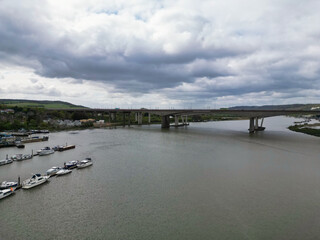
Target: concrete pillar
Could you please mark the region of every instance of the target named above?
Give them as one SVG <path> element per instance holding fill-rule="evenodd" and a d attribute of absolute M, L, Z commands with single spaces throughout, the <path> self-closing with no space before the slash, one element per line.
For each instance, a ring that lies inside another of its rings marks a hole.
<path fill-rule="evenodd" d="M 162 119 L 161 128 L 170 128 L 170 121 L 169 116 L 162 116 Z"/>
<path fill-rule="evenodd" d="M 184 124 L 184 118 L 181 114 L 181 122 L 183 126 Z"/>
<path fill-rule="evenodd" d="M 264 118 L 261 119 L 261 123 L 260 127 L 263 127 Z"/>
<path fill-rule="evenodd" d="M 139 112 L 138 115 L 138 125 L 142 125 L 142 112 Z"/>
<path fill-rule="evenodd" d="M 255 130 L 257 130 L 259 128 L 258 117 L 256 117 L 255 120 Z"/>
<path fill-rule="evenodd" d="M 186 114 L 185 119 L 185 125 L 188 125 L 188 116 Z"/>
<path fill-rule="evenodd" d="M 111 113 L 111 119 L 114 120 L 116 119 L 116 113 Z"/>
<path fill-rule="evenodd" d="M 249 133 L 253 133 L 255 131 L 254 122 L 254 117 L 252 117 L 250 118 L 249 127 Z"/>
<path fill-rule="evenodd" d="M 108 112 L 109 119 L 109 123 L 111 123 L 111 114 L 112 113 Z"/>
<path fill-rule="evenodd" d="M 175 126 L 178 126 L 179 124 L 179 116 L 177 115 L 175 115 Z"/>
<path fill-rule="evenodd" d="M 148 122 L 150 125 L 151 121 L 151 115 L 152 114 L 148 113 Z"/>
<path fill-rule="evenodd" d="M 135 116 L 135 122 L 139 121 L 138 120 L 138 113 L 136 111 Z"/>
<path fill-rule="evenodd" d="M 131 113 L 129 111 L 128 116 L 128 125 L 130 128 L 131 120 Z"/>

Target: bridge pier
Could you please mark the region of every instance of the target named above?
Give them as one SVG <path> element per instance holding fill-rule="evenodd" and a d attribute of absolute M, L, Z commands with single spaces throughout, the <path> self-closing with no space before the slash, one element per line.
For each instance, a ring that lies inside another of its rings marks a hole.
<path fill-rule="evenodd" d="M 263 124 L 264 118 L 262 118 L 260 127 L 259 124 L 259 117 L 252 117 L 250 118 L 249 127 L 249 133 L 253 133 L 257 131 L 264 131 L 265 129 L 266 128 L 262 126 Z"/>
<path fill-rule="evenodd" d="M 151 113 L 148 113 L 148 124 L 152 123 L 151 122 Z"/>
<path fill-rule="evenodd" d="M 137 118 L 138 116 L 138 125 L 142 125 L 142 112 L 139 112 Z"/>
<path fill-rule="evenodd" d="M 170 128 L 170 119 L 168 115 L 160 117 L 162 118 L 161 127 L 162 128 Z"/>
<path fill-rule="evenodd" d="M 175 126 L 178 127 L 179 123 L 179 116 L 177 115 L 175 115 Z"/>

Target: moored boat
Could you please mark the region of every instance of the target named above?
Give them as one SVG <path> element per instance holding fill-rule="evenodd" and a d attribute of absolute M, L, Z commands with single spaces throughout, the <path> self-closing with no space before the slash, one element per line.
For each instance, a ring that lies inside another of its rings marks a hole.
<path fill-rule="evenodd" d="M 8 158 L 8 154 L 6 157 L 6 159 L 2 160 L 0 160 L 0 165 L 4 165 L 9 164 L 13 162 L 13 160 Z"/>
<path fill-rule="evenodd" d="M 31 154 L 23 154 L 25 155 L 21 154 L 16 154 L 12 156 L 11 159 L 15 161 L 21 161 L 33 158 L 33 155 Z"/>
<path fill-rule="evenodd" d="M 72 170 L 68 169 L 63 169 L 59 170 L 56 174 L 57 176 L 61 176 L 72 172 Z"/>
<path fill-rule="evenodd" d="M 14 193 L 15 188 L 12 188 L 8 189 L 0 190 L 0 199 L 7 197 Z"/>
<path fill-rule="evenodd" d="M 47 181 L 48 181 L 49 176 L 43 176 L 40 174 L 35 174 L 30 178 L 28 179 L 23 182 L 22 187 L 24 189 L 29 189 L 44 183 Z"/>
<path fill-rule="evenodd" d="M 1 191 L 2 189 L 6 189 L 16 187 L 18 186 L 18 182 L 11 182 L 5 181 L 1 183 L 0 186 Z"/>
<path fill-rule="evenodd" d="M 77 168 L 83 168 L 88 167 L 92 165 L 93 165 L 92 159 L 91 158 L 87 158 L 83 160 L 82 159 L 79 163 L 78 161 Z"/>
<path fill-rule="evenodd" d="M 44 148 L 39 151 L 37 151 L 39 155 L 39 156 L 43 156 L 51 154 L 55 153 L 54 152 L 54 150 L 49 147 L 46 147 Z"/>
<path fill-rule="evenodd" d="M 67 169 L 69 169 L 76 168 L 79 161 L 77 161 L 73 160 L 75 161 L 70 161 L 64 164 L 64 168 Z"/>
<path fill-rule="evenodd" d="M 57 172 L 63 168 L 59 167 L 55 167 L 55 166 L 51 168 L 46 171 L 46 175 L 48 176 L 52 176 L 56 174 L 57 174 Z"/>

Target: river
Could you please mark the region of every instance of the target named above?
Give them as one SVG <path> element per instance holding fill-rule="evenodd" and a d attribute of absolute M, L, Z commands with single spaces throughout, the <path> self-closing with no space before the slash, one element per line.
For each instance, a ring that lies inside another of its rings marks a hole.
<path fill-rule="evenodd" d="M 283 117 L 265 118 L 266 131 L 248 135 L 249 120 L 197 123 L 192 123 L 187 127 L 162 130 L 159 125 L 112 129 L 100 129 L 51 133 L 48 142 L 26 144 L 26 149 L 9 148 L 0 150 L 0 158 L 4 159 L 6 154 L 29 153 L 47 145 L 76 144 L 76 149 L 41 157 L 35 155 L 33 159 L 0 166 L 0 182 L 7 180 L 16 180 L 19 175 L 23 180 L 31 176 L 31 173 L 43 173 L 52 166 L 63 166 L 63 162 L 91 157 L 94 162 L 93 166 L 81 170 L 74 169 L 71 174 L 60 177 L 52 177 L 49 182 L 30 190 L 19 190 L 13 195 L 0 201 L 0 239 L 137 239 L 203 239 L 320 239 L 320 138 L 289 131 L 287 127 L 298 119 Z"/>

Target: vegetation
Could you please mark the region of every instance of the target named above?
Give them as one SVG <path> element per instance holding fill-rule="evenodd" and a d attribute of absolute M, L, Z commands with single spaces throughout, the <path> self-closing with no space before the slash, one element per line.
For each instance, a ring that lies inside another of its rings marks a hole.
<path fill-rule="evenodd" d="M 311 127 L 315 125 L 292 125 L 294 126 L 289 126 L 288 129 L 289 129 L 296 132 L 300 132 L 306 134 L 315 136 L 320 137 L 320 129 L 316 129 Z"/>
<path fill-rule="evenodd" d="M 59 109 L 64 108 L 62 109 L 73 108 L 86 108 L 86 107 L 78 105 L 75 105 L 67 102 L 59 101 L 47 101 L 27 100 L 23 100 L 5 99 L 0 99 L 0 105 L 4 105 L 8 107 L 9 108 L 17 107 L 26 108 L 36 108 L 55 109 Z"/>

